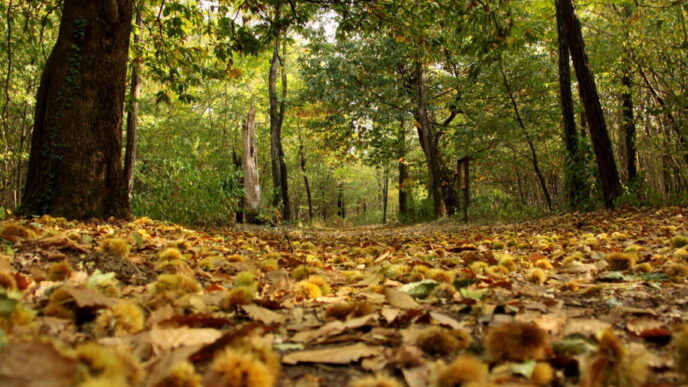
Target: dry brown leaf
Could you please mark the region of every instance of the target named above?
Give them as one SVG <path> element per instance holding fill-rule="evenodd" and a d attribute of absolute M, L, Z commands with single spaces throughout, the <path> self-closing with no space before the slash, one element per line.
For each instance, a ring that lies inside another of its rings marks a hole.
<path fill-rule="evenodd" d="M 565 323 L 563 334 L 567 335 L 575 333 L 584 335 L 588 336 L 592 336 L 601 331 L 611 328 L 611 324 L 595 319 L 570 319 Z"/>
<path fill-rule="evenodd" d="M 665 327 L 664 323 L 658 320 L 648 317 L 640 317 L 628 321 L 626 325 L 626 329 L 637 336 L 641 336 L 646 331 L 660 329 Z"/>
<path fill-rule="evenodd" d="M 388 306 L 384 306 L 382 309 L 381 314 L 387 322 L 389 324 L 393 323 L 396 319 L 401 313 L 401 310 L 397 308 L 393 308 Z"/>
<path fill-rule="evenodd" d="M 397 308 L 404 309 L 420 309 L 421 305 L 418 303 L 409 295 L 396 289 L 389 287 L 385 288 L 385 294 L 390 305 Z"/>
<path fill-rule="evenodd" d="M 453 329 L 462 329 L 464 328 L 463 324 L 462 324 L 456 320 L 446 315 L 440 313 L 434 312 L 430 312 L 430 316 L 436 321 L 440 324 L 443 325 L 447 326 Z"/>
<path fill-rule="evenodd" d="M 76 303 L 79 308 L 109 307 L 115 304 L 119 300 L 114 298 L 108 297 L 93 289 L 85 286 L 64 286 L 63 289 L 73 297 Z"/>
<path fill-rule="evenodd" d="M 0 349 L 0 385 L 4 387 L 65 387 L 72 386 L 76 377 L 77 361 L 63 356 L 50 344 L 37 341 L 10 343 Z"/>
<path fill-rule="evenodd" d="M 374 313 L 369 315 L 349 320 L 343 322 L 338 320 L 328 323 L 317 329 L 298 332 L 290 339 L 293 341 L 303 343 L 313 342 L 318 340 L 318 339 L 336 335 L 341 333 L 347 330 L 359 328 L 378 318 L 378 314 Z"/>
<path fill-rule="evenodd" d="M 186 361 L 191 355 L 200 349 L 200 346 L 184 346 L 165 353 L 160 356 L 157 360 L 153 359 L 148 378 L 146 382 L 146 386 L 151 387 L 155 386 L 168 375 L 171 369 L 180 362 Z"/>
<path fill-rule="evenodd" d="M 161 328 L 155 325 L 150 332 L 150 337 L 153 348 L 156 353 L 183 346 L 192 346 L 209 344 L 214 342 L 222 336 L 222 331 L 210 328 L 190 328 L 186 327 L 174 328 Z"/>
<path fill-rule="evenodd" d="M 277 324 L 281 324 L 285 322 L 286 317 L 270 310 L 253 304 L 243 306 L 243 310 L 254 320 L 258 320 L 267 325 Z"/>
<path fill-rule="evenodd" d="M 430 385 L 429 381 L 430 377 L 431 369 L 429 365 L 425 364 L 417 367 L 402 369 L 402 373 L 406 382 L 409 387 L 424 387 Z"/>
<path fill-rule="evenodd" d="M 368 357 L 380 355 L 383 351 L 382 347 L 373 347 L 360 343 L 341 347 L 334 347 L 325 349 L 313 350 L 308 350 L 289 353 L 282 358 L 282 362 L 286 364 L 309 363 L 343 364 L 347 364 Z"/>

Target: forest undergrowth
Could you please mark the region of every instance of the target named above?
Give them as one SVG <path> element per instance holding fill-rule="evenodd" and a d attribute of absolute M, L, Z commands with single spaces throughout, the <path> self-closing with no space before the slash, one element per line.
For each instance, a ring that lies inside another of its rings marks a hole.
<path fill-rule="evenodd" d="M 200 231 L 149 220 L 76 222 L 58 218 L 10 219 L 0 223 L 0 360 L 0 385 L 7 386 L 320 386 L 389 387 L 400 386 L 670 386 L 685 383 L 688 370 L 688 286 L 688 210 L 676 206 L 567 214 L 516 224 L 493 226 L 467 226 L 440 224 L 313 230 L 238 227 Z"/>

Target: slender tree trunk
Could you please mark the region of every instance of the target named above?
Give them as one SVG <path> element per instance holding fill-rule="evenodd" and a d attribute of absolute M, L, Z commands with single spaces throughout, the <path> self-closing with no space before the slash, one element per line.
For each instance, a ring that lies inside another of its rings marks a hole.
<path fill-rule="evenodd" d="M 632 85 L 631 75 L 626 66 L 621 81 L 623 89 L 622 96 L 623 124 L 623 130 L 625 142 L 626 159 L 627 163 L 626 165 L 628 180 L 631 184 L 637 180 L 636 152 L 636 128 L 633 108 Z"/>
<path fill-rule="evenodd" d="M 274 193 L 273 196 L 273 205 L 281 210 L 283 219 L 287 221 L 291 220 L 291 216 L 288 187 L 287 171 L 282 144 L 282 128 L 286 107 L 287 85 L 286 62 L 286 31 L 281 31 L 279 35 L 275 38 L 273 53 L 269 75 L 270 128 L 271 130 L 271 157 L 273 184 Z M 282 91 L 281 100 L 278 98 L 277 85 L 278 72 L 281 70 Z M 276 6 L 276 19 L 280 19 L 281 6 L 278 2 Z M 282 57 L 280 55 L 280 43 L 284 41 Z"/>
<path fill-rule="evenodd" d="M 255 105 L 252 103 L 242 125 L 242 132 L 243 154 L 242 161 L 244 193 L 243 202 L 245 221 L 251 222 L 251 220 L 257 216 L 260 205 L 261 196 L 258 163 L 257 148 L 255 142 Z"/>
<path fill-rule="evenodd" d="M 570 57 L 569 49 L 566 37 L 566 27 L 560 7 L 556 5 L 556 14 L 558 38 L 558 46 L 559 58 L 558 65 L 560 92 L 560 100 L 562 115 L 564 144 L 567 150 L 565 184 L 569 202 L 571 208 L 580 208 L 585 199 L 589 197 L 589 193 L 585 182 L 584 167 L 582 156 L 580 152 L 578 135 L 576 127 L 571 82 Z"/>
<path fill-rule="evenodd" d="M 305 151 L 304 150 L 303 144 L 300 144 L 299 151 L 299 163 L 304 182 L 305 187 L 307 196 L 308 212 L 308 220 L 309 224 L 312 223 L 313 217 L 313 209 L 312 196 L 308 177 L 306 167 Z"/>
<path fill-rule="evenodd" d="M 141 67 L 141 52 L 142 32 L 144 27 L 142 13 L 140 6 L 136 13 L 136 24 L 138 29 L 133 38 L 134 47 L 136 54 L 132 62 L 130 91 L 126 125 L 126 141 L 124 171 L 125 177 L 127 184 L 127 194 L 129 199 L 131 199 L 133 191 L 135 163 L 136 159 L 137 143 L 137 122 L 139 107 L 138 101 L 141 89 L 141 77 L 140 73 Z"/>
<path fill-rule="evenodd" d="M 530 160 L 539 183 L 549 211 L 552 212 L 552 200 L 545 180 L 540 168 L 536 150 L 533 142 L 521 117 L 519 108 L 509 81 L 500 61 L 498 63 L 504 85 L 511 102 L 517 122 L 523 133 L 529 147 L 531 155 Z"/>
<path fill-rule="evenodd" d="M 384 174 L 384 179 L 382 193 L 383 208 L 383 212 L 382 223 L 385 224 L 387 223 L 388 198 L 389 184 L 389 170 L 385 167 Z"/>
<path fill-rule="evenodd" d="M 122 125 L 133 0 L 106 0 L 97 2 L 86 0 L 64 0 L 58 38 L 44 69 L 37 97 L 30 158 L 22 210 L 23 214 L 47 214 L 71 218 L 106 217 L 125 217 L 129 215 L 129 204 L 121 159 Z"/>
<path fill-rule="evenodd" d="M 398 180 L 399 220 L 404 221 L 408 219 L 408 193 L 405 185 L 409 175 L 408 170 L 408 166 L 405 159 L 406 155 L 405 132 L 405 124 L 404 120 L 401 120 L 400 125 L 399 145 Z"/>
<path fill-rule="evenodd" d="M 615 199 L 621 194 L 621 185 L 615 160 L 609 136 L 594 77 L 589 64 L 585 49 L 581 26 L 573 7 L 572 0 L 557 0 L 557 4 L 561 9 L 561 13 L 566 26 L 566 35 L 578 82 L 580 97 L 584 107 L 596 158 L 604 202 L 606 208 L 613 208 Z"/>
<path fill-rule="evenodd" d="M 417 128 L 421 145 L 425 155 L 429 178 L 429 188 L 434 208 L 434 214 L 436 218 L 444 217 L 447 213 L 443 197 L 439 155 L 435 135 L 430 121 L 426 103 L 427 99 L 425 85 L 423 64 L 420 60 L 415 63 L 415 72 L 414 76 L 416 92 L 416 109 L 415 114 L 418 125 Z"/>
<path fill-rule="evenodd" d="M 629 184 L 633 184 L 637 180 L 636 151 L 636 127 L 634 113 L 632 77 L 632 65 L 631 52 L 629 48 L 624 46 L 622 60 L 622 75 L 621 79 L 622 91 L 621 97 L 622 101 L 622 110 L 623 116 L 622 127 L 625 143 L 626 169 L 627 179 Z M 621 13 L 622 19 L 625 23 L 629 22 L 632 16 L 632 8 L 628 5 L 623 5 L 623 9 Z M 624 34 L 626 41 L 630 41 L 629 31 L 625 29 Z"/>
<path fill-rule="evenodd" d="M 340 183 L 338 186 L 337 207 L 337 215 L 343 219 L 347 218 L 346 217 L 346 208 L 344 198 L 344 192 L 343 185 Z"/>

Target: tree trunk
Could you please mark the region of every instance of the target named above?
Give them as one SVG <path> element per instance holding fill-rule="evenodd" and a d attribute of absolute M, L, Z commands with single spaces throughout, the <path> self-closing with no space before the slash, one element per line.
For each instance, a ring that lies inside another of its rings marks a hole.
<path fill-rule="evenodd" d="M 22 213 L 27 214 L 48 214 L 70 218 L 107 217 L 125 217 L 129 215 L 129 204 L 121 157 L 122 136 L 121 132 L 127 71 L 133 0 L 106 0 L 97 2 L 86 0 L 64 0 L 58 38 L 44 69 L 37 96 L 33 136 Z"/>
<path fill-rule="evenodd" d="M 129 98 L 129 102 L 126 125 L 126 141 L 124 171 L 125 177 L 127 184 L 127 195 L 130 200 L 133 192 L 134 176 L 134 168 L 136 159 L 137 141 L 137 120 L 139 108 L 138 100 L 140 95 L 141 87 L 141 77 L 140 72 L 141 66 L 140 47 L 142 40 L 142 33 L 144 25 L 141 9 L 137 9 L 135 18 L 138 29 L 133 39 L 134 47 L 136 55 L 132 63 L 130 91 Z"/>
<path fill-rule="evenodd" d="M 389 171 L 386 167 L 384 173 L 384 179 L 382 193 L 383 208 L 383 212 L 382 223 L 385 224 L 387 223 L 388 198 L 389 186 Z"/>
<path fill-rule="evenodd" d="M 338 186 L 337 207 L 337 214 L 340 218 L 345 219 L 346 217 L 346 208 L 344 198 L 344 194 L 343 185 L 340 183 Z"/>
<path fill-rule="evenodd" d="M 625 67 L 621 81 L 623 89 L 622 96 L 623 124 L 622 123 L 625 142 L 626 160 L 626 166 L 628 182 L 630 184 L 634 183 L 637 179 L 636 153 L 636 127 L 633 109 L 632 88 L 632 81 L 630 72 L 628 67 Z"/>
<path fill-rule="evenodd" d="M 242 162 L 244 191 L 243 204 L 245 221 L 251 222 L 253 218 L 257 216 L 261 198 L 257 151 L 255 140 L 255 105 L 252 103 L 242 125 L 242 135 L 243 153 Z"/>
<path fill-rule="evenodd" d="M 304 149 L 303 144 L 300 144 L 299 151 L 299 163 L 302 175 L 303 175 L 304 183 L 306 191 L 307 196 L 308 212 L 308 220 L 309 224 L 312 223 L 313 217 L 313 209 L 312 196 L 308 176 L 307 177 L 306 164 L 305 153 Z"/>
<path fill-rule="evenodd" d="M 623 50 L 622 65 L 622 76 L 621 80 L 622 88 L 622 95 L 621 93 L 623 118 L 622 127 L 625 143 L 626 168 L 627 180 L 628 184 L 632 184 L 637 180 L 636 151 L 636 130 L 632 92 L 632 65 L 631 52 L 629 48 L 624 46 Z M 633 12 L 630 5 L 623 5 L 622 19 L 626 24 L 630 21 Z M 626 41 L 630 40 L 629 32 L 625 29 L 624 34 Z"/>
<path fill-rule="evenodd" d="M 578 82 L 580 98 L 584 107 L 590 132 L 591 140 L 596 158 L 604 202 L 606 208 L 613 208 L 615 199 L 621 194 L 621 186 L 610 140 L 594 77 L 587 57 L 580 23 L 574 11 L 572 0 L 557 0 L 557 4 L 560 8 L 566 27 L 566 35 Z"/>
<path fill-rule="evenodd" d="M 437 148 L 437 143 L 429 117 L 426 102 L 426 94 L 423 65 L 421 61 L 415 62 L 415 72 L 414 76 L 416 92 L 416 110 L 414 114 L 417 121 L 417 127 L 419 138 L 426 160 L 429 178 L 429 189 L 433 203 L 435 217 L 440 218 L 446 216 L 446 209 L 442 189 L 442 183 L 440 167 L 439 152 Z"/>
<path fill-rule="evenodd" d="M 287 221 L 291 220 L 291 216 L 288 187 L 287 171 L 282 144 L 282 128 L 286 105 L 287 87 L 287 78 L 285 62 L 286 48 L 286 35 L 283 30 L 275 39 L 274 43 L 274 47 L 269 74 L 269 92 L 270 114 L 271 144 L 271 157 L 273 184 L 274 193 L 273 196 L 273 205 L 281 210 L 283 219 Z M 282 91 L 281 102 L 278 98 L 277 91 L 277 79 L 281 68 Z M 276 7 L 276 19 L 280 18 L 280 7 L 279 3 Z M 284 55 L 280 56 L 280 42 L 284 39 L 283 54 Z"/>
<path fill-rule="evenodd" d="M 505 88 L 507 92 L 514 111 L 514 114 L 518 124 L 522 131 L 529 147 L 531 154 L 530 160 L 539 183 L 549 211 L 552 212 L 552 200 L 543 175 L 540 168 L 536 150 L 533 142 L 522 118 L 520 114 L 520 111 L 505 71 L 502 66 L 501 61 L 499 61 L 498 64 L 502 77 Z"/>
<path fill-rule="evenodd" d="M 584 176 L 584 166 L 579 147 L 579 140 L 576 128 L 571 82 L 570 58 L 569 49 L 566 37 L 566 25 L 564 21 L 560 6 L 556 5 L 556 12 L 559 58 L 558 65 L 560 92 L 560 100 L 562 115 L 564 143 L 567 151 L 565 171 L 566 171 L 566 190 L 570 207 L 575 209 L 580 208 L 585 200 L 589 195 Z"/>
<path fill-rule="evenodd" d="M 399 143 L 398 180 L 399 220 L 404 221 L 408 219 L 408 194 L 406 184 L 406 180 L 409 178 L 408 167 L 405 159 L 406 155 L 405 132 L 405 123 L 402 119 L 401 124 Z"/>

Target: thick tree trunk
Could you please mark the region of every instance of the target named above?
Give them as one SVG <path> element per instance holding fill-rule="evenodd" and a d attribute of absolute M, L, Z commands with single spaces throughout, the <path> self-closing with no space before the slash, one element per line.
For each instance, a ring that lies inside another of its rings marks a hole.
<path fill-rule="evenodd" d="M 282 128 L 286 105 L 287 85 L 287 79 L 285 62 L 286 60 L 286 36 L 281 35 L 275 38 L 274 47 L 269 76 L 270 127 L 271 131 L 271 157 L 273 184 L 273 205 L 281 211 L 283 219 L 288 221 L 291 220 L 291 216 L 288 187 L 287 171 L 282 144 Z M 282 92 L 281 101 L 278 99 L 277 90 L 277 77 L 281 67 Z M 284 46 L 283 55 L 280 57 L 280 42 L 284 39 Z M 280 5 L 276 5 L 276 18 L 279 18 L 280 12 Z"/>
<path fill-rule="evenodd" d="M 255 107 L 252 103 L 242 125 L 242 135 L 243 153 L 242 162 L 244 191 L 243 204 L 245 221 L 250 222 L 258 213 L 261 197 L 258 163 L 257 150 L 255 142 L 255 116 L 256 114 Z"/>
<path fill-rule="evenodd" d="M 303 144 L 300 144 L 299 151 L 299 163 L 301 171 L 304 181 L 305 188 L 307 196 L 308 212 L 308 220 L 309 224 L 312 223 L 313 217 L 313 209 L 312 196 L 308 177 L 306 167 L 305 151 L 304 150 Z"/>
<path fill-rule="evenodd" d="M 573 7 L 572 0 L 557 0 L 557 4 L 560 8 L 566 27 L 566 35 L 578 82 L 580 98 L 584 107 L 590 132 L 591 140 L 596 158 L 604 202 L 606 208 L 613 208 L 615 199 L 621 194 L 621 186 L 610 140 L 594 77 L 589 64 L 585 49 L 581 26 Z"/>
<path fill-rule="evenodd" d="M 141 77 L 140 73 L 141 67 L 140 47 L 142 40 L 142 32 L 144 27 L 142 13 L 140 9 L 138 9 L 135 16 L 138 29 L 133 39 L 136 55 L 132 63 L 130 91 L 129 98 L 129 102 L 126 125 L 126 141 L 124 171 L 125 177 L 127 184 L 127 194 L 130 200 L 133 192 L 134 174 L 137 146 L 137 122 L 139 107 L 138 101 L 141 89 Z"/>
<path fill-rule="evenodd" d="M 426 103 L 427 99 L 426 94 L 423 65 L 421 61 L 416 61 L 414 75 L 416 94 L 416 109 L 414 113 L 417 123 L 417 127 L 419 138 L 426 160 L 429 178 L 429 189 L 433 204 L 435 218 L 445 217 L 447 213 L 444 200 L 440 167 L 440 156 L 437 147 L 436 137 L 432 128 Z"/>
<path fill-rule="evenodd" d="M 107 217 L 125 217 L 129 215 L 129 205 L 121 157 L 121 135 L 133 0 L 64 0 L 58 38 L 44 69 L 37 97 L 34 127 L 22 213 L 27 214 L 48 214 L 70 218 Z"/>
<path fill-rule="evenodd" d="M 559 58 L 558 65 L 560 92 L 560 100 L 562 115 L 564 143 L 567 151 L 566 162 L 566 190 L 570 207 L 575 209 L 581 207 L 583 202 L 590 196 L 585 182 L 583 161 L 579 147 L 579 139 L 576 127 L 571 82 L 570 58 L 569 49 L 566 37 L 566 25 L 564 21 L 560 6 L 556 5 L 556 14 L 558 38 L 558 46 Z"/>

